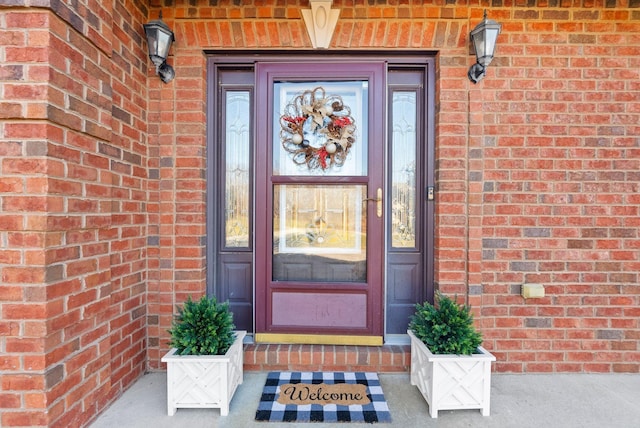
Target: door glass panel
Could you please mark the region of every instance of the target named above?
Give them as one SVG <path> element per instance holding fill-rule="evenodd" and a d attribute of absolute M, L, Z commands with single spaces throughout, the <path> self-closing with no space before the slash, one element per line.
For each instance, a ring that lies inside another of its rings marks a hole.
<path fill-rule="evenodd" d="M 416 161 L 417 157 L 416 150 L 417 145 L 416 112 L 416 92 L 394 91 L 392 99 L 392 170 L 391 174 L 392 190 L 392 247 L 397 248 L 414 248 L 416 244 Z"/>
<path fill-rule="evenodd" d="M 363 176 L 367 174 L 368 118 L 368 81 L 345 81 L 317 82 L 278 82 L 274 83 L 273 162 L 273 175 L 314 176 Z"/>
<path fill-rule="evenodd" d="M 273 249 L 273 280 L 323 282 L 366 282 L 366 213 L 364 200 L 366 193 L 366 185 L 274 185 Z"/>
<path fill-rule="evenodd" d="M 225 236 L 224 243 L 226 248 L 249 248 L 250 196 L 250 122 L 251 118 L 250 105 L 250 93 L 246 91 L 228 91 L 226 95 L 226 111 L 225 128 L 226 132 L 224 145 L 225 157 L 225 225 L 224 230 Z"/>

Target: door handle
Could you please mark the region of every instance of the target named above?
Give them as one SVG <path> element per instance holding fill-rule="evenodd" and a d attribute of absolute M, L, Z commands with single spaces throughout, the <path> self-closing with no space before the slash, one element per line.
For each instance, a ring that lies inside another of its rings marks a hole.
<path fill-rule="evenodd" d="M 379 218 L 382 217 L 382 189 L 378 187 L 377 192 L 377 197 L 375 198 L 367 198 L 363 199 L 363 202 L 375 201 L 376 203 L 376 213 Z"/>

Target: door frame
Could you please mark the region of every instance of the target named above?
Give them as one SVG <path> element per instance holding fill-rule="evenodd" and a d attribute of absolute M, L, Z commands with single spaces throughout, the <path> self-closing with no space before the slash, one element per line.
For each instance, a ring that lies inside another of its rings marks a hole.
<path fill-rule="evenodd" d="M 293 57 L 290 51 L 262 50 L 253 51 L 241 50 L 209 50 L 204 52 L 207 58 L 207 165 L 207 225 L 206 248 L 207 270 L 207 295 L 215 296 L 220 300 L 231 300 L 231 305 L 247 306 L 252 307 L 255 314 L 254 296 L 246 296 L 240 303 L 229 298 L 229 288 L 217 281 L 219 270 L 217 254 L 220 243 L 218 235 L 220 216 L 218 212 L 219 193 L 216 167 L 219 154 L 215 151 L 219 137 L 216 130 L 219 126 L 217 75 L 218 69 L 254 69 L 256 61 L 285 62 L 303 59 L 320 63 L 330 61 L 353 62 L 386 60 L 390 69 L 419 69 L 425 72 L 425 109 L 422 116 L 425 128 L 421 142 L 424 152 L 425 177 L 422 184 L 428 188 L 436 189 L 435 158 L 435 121 L 436 87 L 435 83 L 437 55 L 437 51 L 390 51 L 386 50 L 346 51 L 341 52 L 309 50 L 297 51 Z M 435 258 L 435 200 L 425 201 L 424 214 L 424 266 L 418 301 L 426 300 L 433 301 L 435 286 L 434 280 Z M 386 325 L 387 303 L 383 300 L 383 334 L 386 342 L 396 343 L 400 340 L 403 344 L 405 334 L 388 334 Z M 243 328 L 254 331 L 255 319 Z M 255 291 L 254 278 L 251 275 L 249 287 Z M 386 287 L 383 292 L 384 297 L 387 293 Z M 385 116 L 385 123 L 389 120 Z"/>

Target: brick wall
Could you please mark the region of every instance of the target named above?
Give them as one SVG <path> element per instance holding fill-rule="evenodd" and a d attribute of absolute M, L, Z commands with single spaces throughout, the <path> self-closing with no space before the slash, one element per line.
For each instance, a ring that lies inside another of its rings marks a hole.
<path fill-rule="evenodd" d="M 97 415 L 107 404 L 146 369 L 146 246 L 147 224 L 146 64 L 141 28 L 148 11 L 127 1 L 91 4 L 58 2 L 47 8 L 25 7 L 29 2 L 12 1 L 0 11 L 0 119 L 0 243 L 0 426 L 82 426 Z"/>
<path fill-rule="evenodd" d="M 159 360 L 168 350 L 168 333 L 177 305 L 182 304 L 190 295 L 196 298 L 204 294 L 206 289 L 206 227 L 205 223 L 206 199 L 206 138 L 206 63 L 201 49 L 187 49 L 168 61 L 176 70 L 176 80 L 168 85 L 162 83 L 158 77 L 149 80 L 149 144 L 150 158 L 149 172 L 151 179 L 149 211 L 150 215 L 150 232 L 148 297 L 149 367 L 153 369 L 165 369 Z M 182 35 L 172 27 L 177 37 L 186 42 Z M 163 20 L 172 11 L 163 9 Z"/>
<path fill-rule="evenodd" d="M 492 16 L 505 24 L 492 77 L 470 92 L 473 136 L 469 141 L 469 236 L 469 256 L 476 256 L 470 266 L 479 265 L 468 287 L 480 309 L 480 321 L 488 345 L 499 359 L 498 370 L 520 372 L 638 372 L 640 360 L 639 338 L 640 224 L 640 45 L 640 6 L 636 1 L 629 10 L 624 3 L 608 3 L 585 8 L 517 8 L 492 11 Z M 547 297 L 525 301 L 518 295 L 522 283 L 544 283 Z"/>
<path fill-rule="evenodd" d="M 150 64 L 143 27 L 148 17 L 148 9 L 140 2 L 128 0 L 113 1 L 113 26 L 104 32 L 111 37 L 112 46 L 110 66 L 111 74 L 111 140 L 99 148 L 99 152 L 108 158 L 112 190 L 110 211 L 111 227 L 105 239 L 112 239 L 109 250 L 111 279 L 108 287 L 103 291 L 110 296 L 108 317 L 111 349 L 109 362 L 111 373 L 110 381 L 113 394 L 119 394 L 146 370 L 146 338 L 148 269 L 147 263 L 149 186 L 149 151 L 147 138 L 148 124 L 148 104 L 147 69 Z"/>

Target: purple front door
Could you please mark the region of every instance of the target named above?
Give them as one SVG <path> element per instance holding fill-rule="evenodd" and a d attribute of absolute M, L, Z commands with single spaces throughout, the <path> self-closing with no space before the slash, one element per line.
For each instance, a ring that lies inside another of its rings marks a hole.
<path fill-rule="evenodd" d="M 255 253 L 255 281 L 256 341 L 290 341 L 312 343 L 354 343 L 381 344 L 384 324 L 383 307 L 384 261 L 384 134 L 385 64 L 381 62 L 329 63 L 303 61 L 295 65 L 288 63 L 260 63 L 256 65 L 256 102 L 258 109 L 256 122 Z"/>

